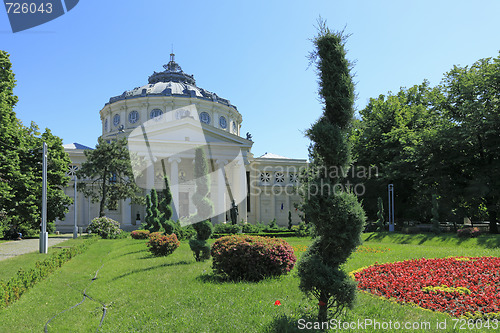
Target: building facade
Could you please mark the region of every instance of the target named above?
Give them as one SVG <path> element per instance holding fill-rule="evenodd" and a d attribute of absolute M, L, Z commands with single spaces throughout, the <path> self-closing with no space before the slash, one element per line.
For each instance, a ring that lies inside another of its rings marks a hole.
<path fill-rule="evenodd" d="M 134 169 L 135 180 L 146 196 L 152 188 L 163 189 L 163 175 L 168 175 L 173 199 L 174 219 L 191 216 L 196 213 L 196 206 L 192 199 L 195 191 L 194 158 L 196 148 L 203 148 L 208 161 L 211 185 L 210 198 L 214 205 L 214 215 L 210 217 L 214 223 L 222 223 L 230 220 L 229 211 L 235 204 L 238 208 L 238 221 L 253 223 L 260 222 L 267 224 L 274 218 L 280 226 L 288 225 L 289 211 L 294 225 L 301 221 L 295 205 L 301 201 L 296 192 L 300 172 L 306 165 L 306 160 L 288 158 L 270 153 L 255 158 L 251 152 L 253 141 L 247 132 L 245 139 L 240 132 L 243 117 L 230 101 L 197 86 L 193 76 L 185 73 L 170 54 L 170 61 L 161 72 L 155 72 L 150 76 L 147 84 L 111 98 L 100 111 L 102 138 L 108 141 L 127 137 L 129 149 L 133 155 L 144 161 L 139 169 Z M 73 230 L 74 223 L 85 229 L 91 220 L 98 215 L 98 205 L 91 202 L 81 194 L 76 193 L 76 200 L 63 221 L 56 221 L 57 229 L 64 232 Z M 122 200 L 116 210 L 108 210 L 105 215 L 120 222 L 123 229 L 128 230 L 137 229 L 145 215 L 145 207 L 133 204 L 128 200 Z M 64 192 L 71 197 L 75 197 L 75 173 L 85 160 L 84 150 L 92 148 L 75 143 L 64 146 L 72 161 L 68 173 L 72 180 Z"/>

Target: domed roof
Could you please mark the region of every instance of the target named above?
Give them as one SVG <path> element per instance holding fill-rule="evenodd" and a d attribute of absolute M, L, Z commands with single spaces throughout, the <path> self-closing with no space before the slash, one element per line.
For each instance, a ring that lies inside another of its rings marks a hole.
<path fill-rule="evenodd" d="M 169 63 L 163 66 L 165 71 L 159 72 L 155 72 L 148 78 L 149 84 L 123 92 L 120 96 L 111 97 L 107 104 L 113 103 L 121 100 L 151 96 L 168 96 L 191 97 L 207 100 L 219 103 L 237 109 L 229 100 L 222 98 L 211 92 L 197 86 L 193 75 L 186 74 L 178 64 L 174 60 L 175 55 L 172 52 Z"/>

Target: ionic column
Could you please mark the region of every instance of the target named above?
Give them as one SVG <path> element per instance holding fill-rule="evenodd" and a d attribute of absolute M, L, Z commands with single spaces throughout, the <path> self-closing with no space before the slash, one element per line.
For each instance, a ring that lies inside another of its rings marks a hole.
<path fill-rule="evenodd" d="M 244 165 L 241 161 L 236 161 L 234 165 L 233 172 L 233 185 L 232 187 L 233 195 L 237 200 L 234 201 L 238 206 L 238 211 L 239 215 L 238 218 L 238 222 L 242 220 L 245 222 L 247 221 L 247 203 L 246 196 L 247 198 L 246 177 L 246 170 Z"/>
<path fill-rule="evenodd" d="M 171 157 L 167 159 L 170 164 L 170 189 L 172 194 L 173 208 L 172 206 L 173 211 L 172 220 L 178 220 L 179 202 L 179 183 L 178 174 L 179 176 L 178 166 L 181 161 L 181 157 Z"/>
<path fill-rule="evenodd" d="M 121 212 L 121 216 L 122 220 L 121 223 L 128 226 L 132 224 L 132 213 L 131 211 L 132 207 L 130 203 L 131 203 L 131 199 L 130 198 L 126 198 L 128 199 L 122 200 Z"/>
<path fill-rule="evenodd" d="M 154 188 L 155 184 L 155 171 L 154 164 L 151 164 L 147 169 L 147 184 L 146 182 L 147 193 L 145 194 L 149 194 L 150 190 Z"/>
<path fill-rule="evenodd" d="M 216 162 L 218 175 L 217 186 L 217 201 L 216 208 L 218 215 L 217 219 L 220 224 L 225 221 L 226 205 L 225 198 L 226 188 L 226 184 L 224 174 L 224 167 L 228 164 L 228 160 L 217 160 Z"/>

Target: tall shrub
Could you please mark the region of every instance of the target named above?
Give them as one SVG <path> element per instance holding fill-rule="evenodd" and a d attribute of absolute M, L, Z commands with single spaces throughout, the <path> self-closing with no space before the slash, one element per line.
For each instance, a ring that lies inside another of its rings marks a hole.
<path fill-rule="evenodd" d="M 208 170 L 208 166 L 205 154 L 202 148 L 197 148 L 195 152 L 195 178 L 196 190 L 192 197 L 193 203 L 197 209 L 197 213 L 190 217 L 194 223 L 193 226 L 196 232 L 196 238 L 190 240 L 189 245 L 197 262 L 210 258 L 210 246 L 206 243 L 213 231 L 213 227 L 211 222 L 209 219 L 213 211 L 213 205 L 209 198 L 210 188 L 210 179 Z"/>
<path fill-rule="evenodd" d="M 166 234 L 172 234 L 175 228 L 175 224 L 173 220 L 171 220 L 172 214 L 172 210 L 171 206 L 172 196 L 170 189 L 168 177 L 164 176 L 165 189 L 162 192 L 164 197 L 160 203 L 159 208 L 162 214 L 160 224 Z"/>
<path fill-rule="evenodd" d="M 309 223 L 315 226 L 316 237 L 304 254 L 298 264 L 299 286 L 302 291 L 318 300 L 318 321 L 327 322 L 329 308 L 333 311 L 334 316 L 340 313 L 344 308 L 353 306 L 356 288 L 355 283 L 341 268 L 351 254 L 361 242 L 360 236 L 365 220 L 365 214 L 356 196 L 348 190 L 338 191 L 339 188 L 345 189 L 346 185 L 340 174 L 330 171 L 347 169 L 351 162 L 349 135 L 351 130 L 354 111 L 354 86 L 351 74 L 351 64 L 346 58 L 345 44 L 346 36 L 341 32 L 331 32 L 326 26 L 324 22 L 320 22 L 319 33 L 314 39 L 315 49 L 310 56 L 311 61 L 315 63 L 318 72 L 320 88 L 319 94 L 323 102 L 323 113 L 306 133 L 311 140 L 309 152 L 311 162 L 307 178 L 302 189 L 303 201 L 301 208 Z"/>

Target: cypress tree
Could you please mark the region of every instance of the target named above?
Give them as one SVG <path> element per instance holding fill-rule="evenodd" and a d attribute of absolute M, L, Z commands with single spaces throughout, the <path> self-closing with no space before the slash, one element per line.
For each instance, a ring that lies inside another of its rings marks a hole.
<path fill-rule="evenodd" d="M 322 21 L 320 23 L 318 36 L 314 38 L 315 51 L 310 54 L 310 60 L 316 64 L 320 87 L 319 94 L 323 102 L 323 113 L 306 133 L 312 142 L 309 149 L 311 163 L 302 190 L 303 202 L 301 208 L 310 223 L 314 225 L 316 237 L 301 259 L 298 265 L 298 274 L 300 278 L 300 289 L 309 296 L 312 296 L 318 300 L 318 321 L 327 322 L 329 309 L 333 311 L 334 316 L 341 313 L 343 309 L 352 307 L 355 297 L 356 286 L 354 281 L 342 270 L 341 266 L 361 242 L 360 235 L 365 222 L 365 214 L 356 196 L 345 188 L 344 180 L 335 176 L 340 173 L 328 172 L 335 170 L 346 170 L 351 162 L 349 135 L 353 119 L 354 89 L 351 73 L 351 64 L 346 58 L 345 44 L 346 36 L 341 32 L 331 32 Z"/>
<path fill-rule="evenodd" d="M 210 218 L 213 212 L 213 205 L 209 198 L 210 186 L 210 179 L 208 171 L 208 166 L 205 154 L 202 148 L 197 148 L 195 151 L 195 176 L 196 192 L 192 195 L 193 202 L 197 209 L 196 214 L 190 218 L 194 222 L 193 227 L 196 232 L 196 238 L 189 241 L 190 247 L 197 262 L 210 258 L 210 246 L 206 243 L 212 234 L 213 228 Z"/>
<path fill-rule="evenodd" d="M 175 224 L 171 219 L 173 212 L 171 207 L 172 195 L 170 189 L 168 177 L 164 175 L 165 190 L 164 188 L 162 192 L 164 197 L 159 205 L 159 208 L 162 214 L 161 219 L 161 226 L 166 234 L 171 234 L 174 232 Z"/>

